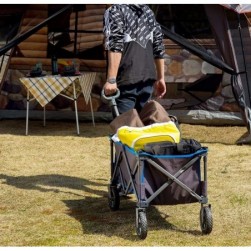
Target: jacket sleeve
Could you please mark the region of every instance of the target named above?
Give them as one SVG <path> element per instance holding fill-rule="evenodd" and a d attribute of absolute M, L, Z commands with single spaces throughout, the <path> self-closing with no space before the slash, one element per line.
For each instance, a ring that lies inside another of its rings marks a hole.
<path fill-rule="evenodd" d="M 115 52 L 122 52 L 124 48 L 124 44 L 123 40 L 124 36 L 124 25 L 122 19 L 122 14 L 120 10 L 115 6 L 113 6 L 106 10 L 106 11 L 104 15 L 104 26 L 103 30 L 105 38 L 105 49 L 108 50 Z"/>
<path fill-rule="evenodd" d="M 157 22 L 153 13 L 152 11 L 153 30 L 153 50 L 154 58 L 156 59 L 160 58 L 164 58 L 165 52 L 165 47 L 163 43 L 163 34 L 161 28 L 161 27 L 158 22 Z"/>

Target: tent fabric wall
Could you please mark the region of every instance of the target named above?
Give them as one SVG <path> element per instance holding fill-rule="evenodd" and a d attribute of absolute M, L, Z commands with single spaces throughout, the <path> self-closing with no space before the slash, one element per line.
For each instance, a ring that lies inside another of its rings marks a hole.
<path fill-rule="evenodd" d="M 225 11 L 224 10 L 220 5 L 205 5 L 205 10 L 208 17 L 208 19 L 211 25 L 211 29 L 214 34 L 214 37 L 218 47 L 221 53 L 224 58 L 225 62 L 229 64 L 234 70 L 235 68 L 234 53 L 228 53 L 233 51 L 231 44 L 231 39 L 230 41 L 228 30 L 229 30 Z"/>
<path fill-rule="evenodd" d="M 234 93 L 237 100 L 240 106 L 244 110 L 243 118 L 246 123 L 248 129 L 249 135 L 245 139 L 241 139 L 238 143 L 242 144 L 247 143 L 251 143 L 251 99 L 250 95 L 251 83 L 251 47 L 249 46 L 251 39 L 248 24 L 246 18 L 241 17 L 239 13 L 236 14 L 236 20 L 230 21 L 227 16 L 226 11 L 224 7 L 220 5 L 205 5 L 205 10 L 213 32 L 215 37 L 216 42 L 223 57 L 226 63 L 230 65 L 236 72 L 232 77 L 232 84 Z"/>

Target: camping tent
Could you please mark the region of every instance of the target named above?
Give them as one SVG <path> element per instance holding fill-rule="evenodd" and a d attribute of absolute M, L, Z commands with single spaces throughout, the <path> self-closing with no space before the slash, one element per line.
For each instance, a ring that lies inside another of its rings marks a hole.
<path fill-rule="evenodd" d="M 250 94 L 251 86 L 251 50 L 250 45 L 251 39 L 249 29 L 248 20 L 245 14 L 247 13 L 251 13 L 251 5 L 238 5 L 234 4 L 224 5 L 211 5 L 205 4 L 204 6 L 218 47 L 221 53 L 223 60 L 218 58 L 211 53 L 200 47 L 195 46 L 182 37 L 163 27 L 164 34 L 172 40 L 183 46 L 188 50 L 193 52 L 196 55 L 215 66 L 232 75 L 231 83 L 233 88 L 233 92 L 237 101 L 243 112 L 243 120 L 245 121 L 248 131 L 248 135 L 237 142 L 239 144 L 251 143 L 251 98 Z M 236 13 L 235 18 L 230 19 L 227 14 L 227 10 L 233 11 Z"/>
<path fill-rule="evenodd" d="M 250 41 L 249 21 L 245 14 L 247 13 L 251 13 L 251 5 L 244 4 L 244 5 L 233 4 L 223 5 L 224 6 L 216 5 L 205 5 L 205 9 L 214 32 L 217 44 L 226 63 L 230 65 L 235 71 L 232 75 L 232 85 L 237 100 L 244 113 L 243 117 L 246 123 L 248 131 L 248 135 L 237 143 L 241 144 L 244 143 L 251 143 L 251 98 L 250 94 L 251 86 L 251 57 Z M 229 20 L 226 12 L 223 7 L 235 12 L 235 20 Z"/>
<path fill-rule="evenodd" d="M 248 22 L 246 18 L 246 13 L 251 11 L 251 5 L 212 5 L 205 4 L 204 6 L 218 47 L 223 60 L 215 56 L 212 53 L 197 47 L 193 45 L 183 38 L 163 27 L 163 31 L 167 36 L 169 38 L 187 49 L 204 60 L 228 73 L 232 75 L 232 85 L 236 99 L 243 111 L 243 118 L 246 123 L 249 135 L 238 143 L 251 143 L 250 129 L 251 127 L 251 115 L 250 108 L 251 104 L 250 99 L 250 89 L 251 83 L 249 80 L 251 79 L 249 67 L 251 67 L 251 57 L 249 53 L 250 34 L 248 28 Z M 15 45 L 21 42 L 45 25 L 50 21 L 63 13 L 70 8 L 70 5 L 64 7 L 56 13 L 32 28 L 28 31 L 18 36 L 5 46 L 0 49 L 0 56 L 3 54 Z M 230 11 L 236 14 L 234 19 L 229 19 L 227 12 Z"/>

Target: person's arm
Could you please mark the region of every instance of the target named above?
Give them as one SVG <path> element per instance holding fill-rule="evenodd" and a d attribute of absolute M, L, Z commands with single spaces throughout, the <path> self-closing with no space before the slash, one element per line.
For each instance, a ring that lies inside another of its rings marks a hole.
<path fill-rule="evenodd" d="M 117 90 L 117 86 L 116 79 L 120 62 L 121 60 L 122 53 L 118 52 L 116 52 L 108 51 L 108 67 L 107 78 L 106 82 L 104 86 L 104 91 L 107 96 L 114 94 Z M 114 82 L 116 83 L 113 83 Z"/>
<path fill-rule="evenodd" d="M 155 97 L 160 98 L 164 97 L 164 96 L 166 92 L 166 85 L 164 75 L 164 63 L 165 47 L 163 43 L 163 34 L 160 26 L 156 20 L 154 15 L 152 11 L 153 26 L 154 24 L 153 31 L 153 52 L 155 60 L 155 64 L 157 73 L 157 79 L 154 85 L 154 93 Z"/>
<path fill-rule="evenodd" d="M 103 88 L 106 95 L 111 95 L 117 91 L 117 85 L 116 80 L 121 59 L 124 46 L 124 40 L 123 42 L 124 35 L 124 31 L 122 15 L 119 5 L 115 4 L 106 11 L 104 17 L 104 29 L 103 29 L 105 37 L 105 48 L 108 52 L 108 64 L 107 79 L 105 84 Z"/>
<path fill-rule="evenodd" d="M 157 74 L 157 79 L 154 85 L 154 93 L 155 97 L 159 98 L 163 98 L 166 92 L 166 85 L 164 77 L 164 59 L 160 58 L 156 59 L 155 58 L 155 62 Z"/>

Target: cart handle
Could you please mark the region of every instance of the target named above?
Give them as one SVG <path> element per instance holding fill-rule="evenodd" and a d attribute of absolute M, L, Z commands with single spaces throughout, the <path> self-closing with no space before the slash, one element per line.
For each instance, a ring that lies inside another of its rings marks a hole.
<path fill-rule="evenodd" d="M 103 88 L 101 94 L 104 99 L 109 101 L 113 101 L 114 100 L 120 96 L 120 91 L 118 88 L 115 94 L 110 96 L 106 96 L 105 91 L 104 93 L 104 89 Z"/>
<path fill-rule="evenodd" d="M 117 108 L 116 99 L 117 98 L 120 96 L 120 91 L 118 88 L 115 94 L 110 96 L 106 96 L 104 90 L 105 89 L 102 89 L 101 94 L 102 98 L 107 101 L 109 101 L 109 105 L 111 106 L 114 112 L 116 117 L 119 116 L 119 112 Z"/>

